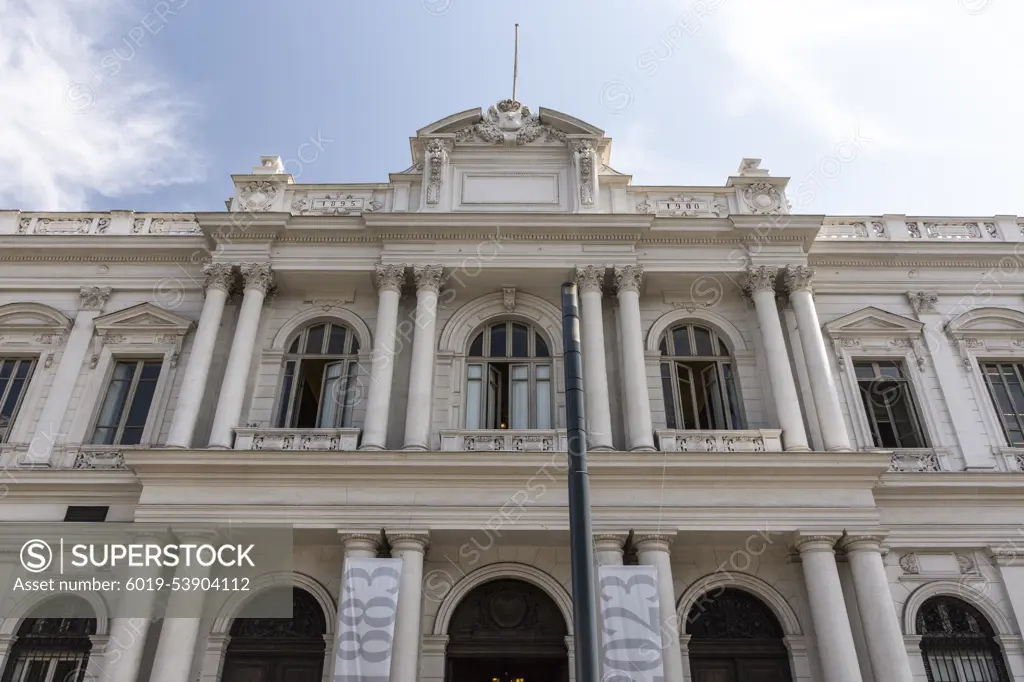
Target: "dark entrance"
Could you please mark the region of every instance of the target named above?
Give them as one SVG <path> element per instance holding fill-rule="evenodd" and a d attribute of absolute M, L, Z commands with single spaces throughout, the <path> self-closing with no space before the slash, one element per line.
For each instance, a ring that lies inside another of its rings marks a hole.
<path fill-rule="evenodd" d="M 687 616 L 686 631 L 690 634 L 689 653 L 692 682 L 791 682 L 792 678 L 781 626 L 769 608 L 753 595 L 738 589 L 723 589 L 710 592 L 697 601 Z"/>
<path fill-rule="evenodd" d="M 497 580 L 479 586 L 467 595 L 455 610 L 448 629 L 449 639 L 446 658 L 446 682 L 568 682 L 567 650 L 565 645 L 566 625 L 556 604 L 539 588 L 519 580 Z"/>
<path fill-rule="evenodd" d="M 292 588 L 293 616 L 289 619 L 245 617 L 246 607 L 232 625 L 222 680 L 226 682 L 321 682 L 325 652 L 325 617 L 318 603 L 309 593 L 298 588 Z M 255 612 L 255 606 L 262 596 L 256 596 L 248 612 Z M 272 598 L 264 594 L 263 599 Z"/>

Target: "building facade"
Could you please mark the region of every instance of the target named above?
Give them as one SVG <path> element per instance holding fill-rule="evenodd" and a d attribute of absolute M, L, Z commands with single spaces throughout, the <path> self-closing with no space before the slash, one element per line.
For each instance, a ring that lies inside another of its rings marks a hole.
<path fill-rule="evenodd" d="M 787 182 L 748 158 L 722 186 L 638 186 L 611 165 L 611 140 L 600 129 L 567 115 L 505 101 L 438 120 L 411 137 L 412 165 L 383 183 L 298 185 L 277 156 L 238 176 L 226 211 L 206 213 L 0 213 L 0 463 L 5 471 L 0 516 L 5 522 L 218 523 L 282 525 L 294 528 L 294 571 L 262 577 L 210 619 L 113 618 L 102 599 L 87 600 L 80 619 L 62 620 L 34 616 L 46 595 L 27 596 L 0 624 L 2 682 L 50 682 L 79 674 L 116 682 L 301 682 L 331 679 L 341 577 L 346 556 L 402 558 L 391 681 L 573 680 L 560 284 L 574 280 L 579 286 L 596 559 L 601 564 L 642 563 L 657 566 L 666 680 L 844 682 L 1024 680 L 1024 561 L 1016 551 L 1024 517 L 1024 219 L 1013 217 L 822 216 L 799 213 L 786 198 Z M 265 590 L 291 590 L 295 615 L 289 621 L 245 617 L 245 607 Z"/>

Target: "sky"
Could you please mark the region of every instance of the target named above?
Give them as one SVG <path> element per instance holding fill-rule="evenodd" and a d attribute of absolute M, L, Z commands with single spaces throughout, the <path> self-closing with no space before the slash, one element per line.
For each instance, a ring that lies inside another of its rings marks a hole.
<path fill-rule="evenodd" d="M 1022 85 L 1024 3 L 1019 0 L 640 0 L 521 0 L 511 3 L 478 0 L 396 0 L 372 2 L 248 0 L 0 0 L 0 209 L 53 210 L 218 211 L 232 192 L 231 174 L 247 174 L 263 155 L 281 155 L 299 183 L 380 182 L 409 165 L 409 139 L 418 128 L 456 112 L 490 105 L 511 95 L 514 23 L 520 23 L 518 99 L 533 109 L 552 108 L 597 125 L 613 140 L 611 165 L 641 185 L 722 185 L 744 157 L 760 158 L 773 175 L 790 177 L 789 194 L 795 212 L 840 215 L 1024 215 L 1024 89 Z"/>

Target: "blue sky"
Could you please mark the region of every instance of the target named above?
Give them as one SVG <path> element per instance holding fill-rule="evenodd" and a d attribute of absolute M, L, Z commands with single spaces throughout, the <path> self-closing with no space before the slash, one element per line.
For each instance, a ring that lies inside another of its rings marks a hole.
<path fill-rule="evenodd" d="M 408 139 L 417 129 L 450 113 L 491 104 L 510 95 L 513 23 L 520 23 L 519 100 L 530 106 L 557 109 L 599 126 L 614 139 L 612 165 L 641 184 L 722 184 L 743 157 L 760 157 L 773 174 L 791 176 L 790 195 L 797 211 L 842 214 L 988 215 L 1024 213 L 1024 94 L 1020 86 L 1024 46 L 1015 33 L 1024 22 L 1024 3 L 1014 0 L 862 0 L 850 4 L 802 0 L 581 0 L 497 2 L 478 0 L 396 0 L 392 2 L 153 0 L 0 0 L 0 164 L 0 209 L 221 210 L 232 189 L 229 174 L 248 172 L 262 154 L 296 158 L 303 143 L 319 139 L 321 148 L 303 147 L 304 163 L 290 164 L 298 182 L 382 182 L 409 164 Z"/>

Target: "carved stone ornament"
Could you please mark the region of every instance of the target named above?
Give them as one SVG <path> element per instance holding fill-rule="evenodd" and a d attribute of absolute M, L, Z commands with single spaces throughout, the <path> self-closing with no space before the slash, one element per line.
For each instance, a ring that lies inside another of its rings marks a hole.
<path fill-rule="evenodd" d="M 734 588 L 712 590 L 700 598 L 686 617 L 686 631 L 692 638 L 703 641 L 710 640 L 722 640 L 726 642 L 759 640 L 773 642 L 779 640 L 784 636 L 784 632 L 778 620 L 768 606 L 758 598 L 743 590 Z"/>
<path fill-rule="evenodd" d="M 922 292 L 907 292 L 907 296 L 916 314 L 931 314 L 936 312 L 935 308 L 938 301 L 938 295 L 936 291 L 926 292 Z"/>
<path fill-rule="evenodd" d="M 970 574 L 976 572 L 976 567 L 974 561 L 968 556 L 960 554 L 954 554 L 958 564 L 959 570 L 961 574 Z"/>
<path fill-rule="evenodd" d="M 240 267 L 243 283 L 244 290 L 255 289 L 266 295 L 271 292 L 274 283 L 272 271 L 269 263 L 243 263 Z"/>
<path fill-rule="evenodd" d="M 777 214 L 782 211 L 783 203 L 782 196 L 776 187 L 770 183 L 764 182 L 757 182 L 746 186 L 742 191 L 743 199 L 752 213 L 759 214 Z"/>
<path fill-rule="evenodd" d="M 239 194 L 239 199 L 244 209 L 251 211 L 269 211 L 278 193 L 278 189 L 275 184 L 267 181 L 253 181 L 241 187 Z"/>
<path fill-rule="evenodd" d="M 655 208 L 650 201 L 648 197 L 644 197 L 644 200 L 636 205 L 636 212 L 643 214 L 655 214 Z"/>
<path fill-rule="evenodd" d="M 73 465 L 73 469 L 100 470 L 126 470 L 127 468 L 123 453 L 116 450 L 109 451 L 80 451 L 76 453 Z"/>
<path fill-rule="evenodd" d="M 220 263 L 214 264 L 207 264 L 203 266 L 203 271 L 206 277 L 204 284 L 204 294 L 212 288 L 221 290 L 230 294 L 235 280 L 235 275 L 233 267 L 230 264 Z"/>
<path fill-rule="evenodd" d="M 594 181 L 594 172 L 596 153 L 595 144 L 590 140 L 576 140 L 572 144 L 573 155 L 578 171 L 580 198 L 581 205 L 593 205 L 595 200 Z"/>
<path fill-rule="evenodd" d="M 512 287 L 503 287 L 503 300 L 504 308 L 507 313 L 513 313 L 515 309 L 515 305 L 516 289 Z"/>
<path fill-rule="evenodd" d="M 899 564 L 904 571 L 909 574 L 919 574 L 920 570 L 917 555 L 913 553 L 908 553 L 901 556 L 899 560 Z"/>
<path fill-rule="evenodd" d="M 391 291 L 400 292 L 405 280 L 405 265 L 376 265 L 374 275 L 374 284 L 379 291 Z"/>
<path fill-rule="evenodd" d="M 799 291 L 811 291 L 811 281 L 815 273 L 815 268 L 806 266 L 787 266 L 783 275 L 787 291 L 791 293 Z"/>
<path fill-rule="evenodd" d="M 616 292 L 627 291 L 633 291 L 639 293 L 641 288 L 643 272 L 642 266 L 634 265 L 614 267 L 613 275 L 614 285 Z"/>
<path fill-rule="evenodd" d="M 600 266 L 589 265 L 582 267 L 576 267 L 576 283 L 580 293 L 592 292 L 594 291 L 601 292 L 602 290 L 605 277 L 605 268 Z"/>
<path fill-rule="evenodd" d="M 774 292 L 776 279 L 778 272 L 778 268 L 767 266 L 748 266 L 742 282 L 742 288 L 745 294 L 751 296 L 755 293 L 765 291 Z"/>
<path fill-rule="evenodd" d="M 428 165 L 427 188 L 426 202 L 432 206 L 439 203 L 443 181 L 444 167 L 453 146 L 452 140 L 439 138 L 432 138 L 425 145 L 426 160 Z"/>
<path fill-rule="evenodd" d="M 888 234 L 884 223 L 875 221 L 871 223 L 873 234 L 878 238 L 887 238 Z"/>
<path fill-rule="evenodd" d="M 82 310 L 89 310 L 100 311 L 107 301 L 112 291 L 110 287 L 105 287 L 89 286 L 80 288 L 80 295 L 79 308 Z"/>
<path fill-rule="evenodd" d="M 906 223 L 909 235 L 912 238 L 919 239 L 922 237 L 919 225 L 917 222 L 908 222 Z"/>
<path fill-rule="evenodd" d="M 438 295 L 443 279 L 443 266 L 439 265 L 413 266 L 413 274 L 416 286 L 418 290 L 429 290 Z"/>
<path fill-rule="evenodd" d="M 540 122 L 539 116 L 532 113 L 529 108 L 514 100 L 504 100 L 488 108 L 487 113 L 479 122 L 461 129 L 455 133 L 456 142 L 480 142 L 497 145 L 523 145 L 535 142 L 543 137 L 545 143 L 563 143 L 567 140 L 564 133 L 546 124 Z"/>

